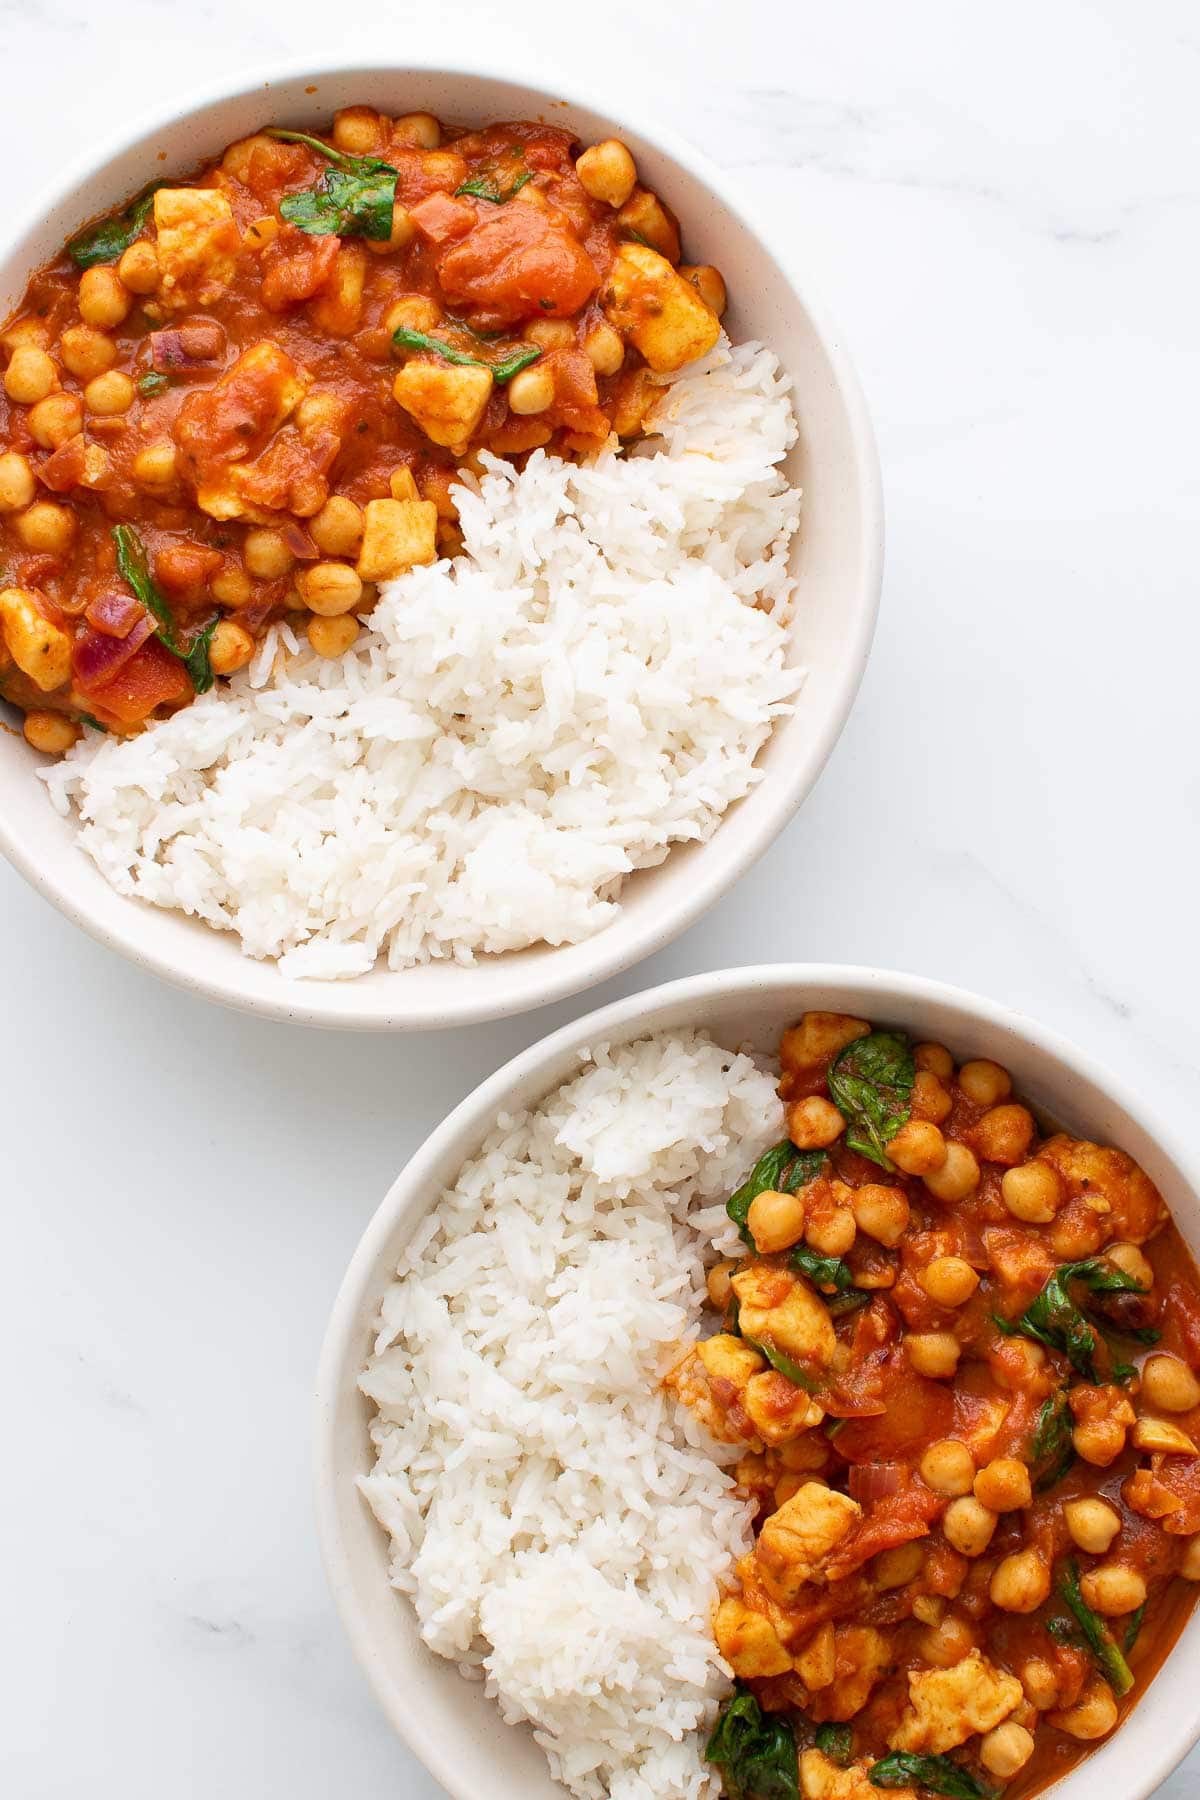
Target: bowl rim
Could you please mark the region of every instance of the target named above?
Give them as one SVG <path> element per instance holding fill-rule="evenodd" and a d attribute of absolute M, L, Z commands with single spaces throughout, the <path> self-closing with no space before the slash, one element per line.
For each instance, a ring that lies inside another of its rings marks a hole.
<path fill-rule="evenodd" d="M 630 1026 L 663 1029 L 651 1019 L 668 1007 L 736 998 L 769 998 L 773 990 L 792 986 L 848 990 L 866 1017 L 898 1015 L 908 1003 L 956 1007 L 982 1024 L 1016 1036 L 1113 1100 L 1149 1137 L 1195 1193 L 1200 1194 L 1200 1159 L 1128 1082 L 1074 1042 L 1022 1010 L 934 978 L 864 965 L 797 962 L 738 966 L 689 975 L 617 999 L 562 1026 L 519 1052 L 470 1091 L 412 1152 L 368 1222 L 336 1292 L 319 1357 L 314 1394 L 312 1454 L 313 1500 L 319 1550 L 329 1588 L 354 1656 L 384 1714 L 402 1740 L 454 1800 L 476 1800 L 463 1785 L 444 1740 L 429 1730 L 417 1710 L 397 1706 L 395 1687 L 384 1676 L 372 1631 L 356 1602 L 356 1581 L 339 1511 L 337 1435 L 341 1409 L 355 1389 L 343 1385 L 355 1347 L 356 1330 L 377 1260 L 397 1227 L 436 1204 L 428 1186 L 437 1165 L 459 1138 L 475 1142 L 514 1088 L 567 1053 Z M 1121 1800 L 1148 1800 L 1200 1739 L 1200 1700 L 1178 1736 L 1160 1740 L 1139 1732 L 1137 1778 L 1121 1788 Z M 1109 1744 L 1123 1743 L 1142 1715 L 1140 1707 L 1125 1719 Z M 1048 1796 L 1089 1768 L 1091 1756 L 1045 1791 Z"/>
<path fill-rule="evenodd" d="M 790 237 L 767 223 L 760 202 L 680 134 L 652 118 L 639 90 L 629 106 L 623 95 L 613 106 L 575 79 L 561 79 L 550 61 L 428 54 L 419 48 L 401 58 L 269 61 L 233 81 L 209 81 L 167 105 L 144 111 L 58 172 L 11 219 L 0 240 L 0 257 L 7 257 L 81 186 L 123 155 L 150 146 L 155 135 L 206 111 L 284 86 L 406 73 L 505 82 L 542 94 L 548 102 L 624 124 L 706 187 L 774 262 L 811 325 L 845 412 L 850 456 L 860 497 L 859 570 L 852 585 L 852 634 L 830 683 L 831 703 L 804 756 L 802 782 L 774 776 L 781 793 L 740 846 L 689 885 L 665 916 L 651 908 L 636 931 L 617 936 L 611 926 L 584 942 L 591 951 L 584 968 L 555 969 L 552 946 L 511 989 L 489 999 L 464 982 L 462 997 L 433 995 L 416 1006 L 401 1001 L 367 1008 L 355 1002 L 356 982 L 278 981 L 278 992 L 251 992 L 238 978 L 238 962 L 230 962 L 228 973 L 196 972 L 189 962 L 139 942 L 137 900 L 129 895 L 118 927 L 95 917 L 69 877 L 54 874 L 13 839 L 0 809 L 0 850 L 34 889 L 99 943 L 182 990 L 262 1017 L 329 1028 L 397 1031 L 449 1027 L 520 1014 L 574 995 L 627 970 L 682 934 L 757 862 L 811 793 L 846 725 L 862 681 L 877 621 L 883 573 L 884 513 L 878 449 L 863 390 L 836 325 L 799 264 Z M 384 971 L 401 994 L 403 971 Z M 720 838 L 720 823 L 701 853 Z"/>

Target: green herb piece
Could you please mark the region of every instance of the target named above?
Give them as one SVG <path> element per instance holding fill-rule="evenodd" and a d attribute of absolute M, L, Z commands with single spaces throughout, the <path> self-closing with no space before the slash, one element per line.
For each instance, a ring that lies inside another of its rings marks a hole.
<path fill-rule="evenodd" d="M 128 525 L 118 525 L 112 530 L 119 573 L 139 600 L 157 621 L 157 635 L 166 648 L 185 664 L 197 695 L 212 688 L 214 678 L 209 657 L 209 648 L 217 619 L 212 619 L 188 644 L 181 643 L 169 605 L 151 575 L 145 546 L 136 530 Z"/>
<path fill-rule="evenodd" d="M 171 384 L 168 375 L 155 371 L 150 371 L 140 376 L 136 384 L 139 393 L 148 397 L 153 397 L 167 390 Z"/>
<path fill-rule="evenodd" d="M 1150 1327 L 1134 1328 L 1125 1334 L 1131 1338 L 1140 1345 L 1151 1347 L 1160 1343 L 1162 1334 L 1158 1329 Z"/>
<path fill-rule="evenodd" d="M 273 127 L 266 134 L 280 141 L 302 144 L 324 157 L 332 165 L 314 188 L 282 197 L 279 209 L 282 217 L 310 235 L 359 236 L 380 241 L 391 239 L 397 171 L 393 165 L 377 157 L 349 155 L 307 134 Z"/>
<path fill-rule="evenodd" d="M 1098 1257 L 1061 1264 L 1047 1281 L 1041 1292 L 1017 1321 L 996 1323 L 1008 1334 L 1021 1333 L 1065 1355 L 1077 1373 L 1090 1383 L 1096 1380 L 1095 1359 L 1098 1342 L 1095 1330 L 1071 1296 L 1071 1283 L 1081 1284 L 1093 1293 L 1142 1291 L 1138 1283 L 1117 1266 Z"/>
<path fill-rule="evenodd" d="M 848 1765 L 852 1756 L 852 1728 L 847 1724 L 826 1723 L 817 1727 L 815 1735 L 815 1747 L 830 1760 L 843 1767 Z"/>
<path fill-rule="evenodd" d="M 853 1274 L 842 1257 L 822 1256 L 805 1245 L 798 1245 L 789 1253 L 789 1261 L 792 1267 L 804 1275 L 818 1288 L 829 1288 L 841 1296 L 853 1287 Z"/>
<path fill-rule="evenodd" d="M 631 227 L 623 227 L 622 232 L 623 237 L 636 242 L 653 251 L 654 247 L 644 235 Z"/>
<path fill-rule="evenodd" d="M 728 1800 L 801 1800 L 795 1739 L 787 1723 L 777 1716 L 765 1716 L 755 1696 L 740 1686 L 723 1708 L 705 1750 L 705 1759 L 720 1769 Z"/>
<path fill-rule="evenodd" d="M 86 229 L 67 243 L 67 252 L 81 270 L 115 262 L 140 234 L 152 210 L 155 191 L 168 184 L 161 180 L 153 184 L 124 210 Z"/>
<path fill-rule="evenodd" d="M 1035 1490 L 1040 1493 L 1052 1488 L 1067 1472 L 1074 1460 L 1071 1417 L 1065 1394 L 1058 1394 L 1046 1400 L 1039 1412 L 1030 1446 L 1030 1458 Z"/>
<path fill-rule="evenodd" d="M 1058 1583 L 1060 1593 L 1076 1620 L 1088 1647 L 1116 1696 L 1120 1698 L 1132 1688 L 1135 1681 L 1121 1649 L 1113 1638 L 1105 1621 L 1090 1608 L 1082 1597 L 1078 1564 L 1072 1559 L 1067 1562 Z"/>
<path fill-rule="evenodd" d="M 526 170 L 519 174 L 507 188 L 502 190 L 490 176 L 481 175 L 465 182 L 454 190 L 456 196 L 470 196 L 496 204 L 509 202 L 521 188 L 533 179 L 533 171 Z"/>
<path fill-rule="evenodd" d="M 915 1068 L 910 1043 L 901 1033 L 875 1032 L 849 1043 L 834 1060 L 827 1077 L 830 1096 L 847 1121 L 846 1145 L 888 1170 L 893 1167 L 886 1153 L 886 1145 L 909 1119 Z"/>
<path fill-rule="evenodd" d="M 1115 1363 L 1111 1370 L 1111 1380 L 1118 1385 L 1127 1385 L 1137 1374 L 1136 1366 L 1128 1363 Z"/>
<path fill-rule="evenodd" d="M 1122 1641 L 1122 1651 L 1127 1656 L 1131 1652 L 1139 1636 L 1146 1612 L 1147 1603 L 1143 1602 L 1134 1612 L 1131 1616 Z"/>
<path fill-rule="evenodd" d="M 90 714 L 86 712 L 81 712 L 79 716 L 82 722 L 90 728 L 104 734 L 107 734 L 108 728 Z"/>
<path fill-rule="evenodd" d="M 808 1184 L 820 1174 L 826 1160 L 824 1151 L 800 1151 L 786 1138 L 764 1153 L 755 1164 L 745 1182 L 736 1190 L 727 1203 L 726 1210 L 748 1246 L 753 1249 L 753 1241 L 747 1225 L 749 1207 L 758 1194 L 768 1190 L 791 1193 Z"/>
<path fill-rule="evenodd" d="M 523 346 L 495 363 L 455 348 L 432 336 L 406 327 L 401 327 L 393 333 L 393 342 L 400 348 L 432 351 L 453 364 L 478 367 L 489 370 L 497 384 L 504 384 L 520 371 L 528 367 L 543 354 L 539 346 Z"/>
<path fill-rule="evenodd" d="M 743 1341 L 764 1356 L 770 1365 L 785 1376 L 796 1385 L 808 1391 L 814 1391 L 816 1384 L 814 1378 L 798 1364 L 775 1346 L 771 1339 L 755 1340 L 743 1335 Z"/>
<path fill-rule="evenodd" d="M 870 1292 L 855 1288 L 847 1292 L 828 1297 L 825 1302 L 830 1317 L 836 1320 L 850 1315 L 870 1303 Z"/>
<path fill-rule="evenodd" d="M 867 1773 L 872 1785 L 884 1789 L 918 1786 L 953 1800 L 990 1800 L 994 1791 L 984 1787 L 969 1771 L 946 1756 L 927 1756 L 896 1751 L 876 1762 Z"/>

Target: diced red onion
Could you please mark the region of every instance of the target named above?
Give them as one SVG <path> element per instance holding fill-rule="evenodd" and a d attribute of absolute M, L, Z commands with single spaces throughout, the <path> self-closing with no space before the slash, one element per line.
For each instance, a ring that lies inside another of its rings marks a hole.
<path fill-rule="evenodd" d="M 75 642 L 72 659 L 75 683 L 83 692 L 92 692 L 105 686 L 155 631 L 155 621 L 143 610 L 141 620 L 133 625 L 126 637 L 118 638 L 91 631 L 85 633 Z"/>
<path fill-rule="evenodd" d="M 126 638 L 140 617 L 145 617 L 145 610 L 139 601 L 130 595 L 114 591 L 109 591 L 100 594 L 91 601 L 85 612 L 86 621 L 97 631 L 107 636 L 119 639 Z"/>
<path fill-rule="evenodd" d="M 899 1492 L 908 1482 L 909 1474 L 905 1464 L 895 1462 L 879 1462 L 852 1466 L 849 1472 L 848 1489 L 851 1498 L 862 1504 L 870 1504 Z"/>

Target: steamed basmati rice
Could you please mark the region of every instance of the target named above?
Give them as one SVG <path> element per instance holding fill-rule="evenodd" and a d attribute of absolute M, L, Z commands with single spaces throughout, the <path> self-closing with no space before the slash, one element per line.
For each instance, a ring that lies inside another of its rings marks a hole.
<path fill-rule="evenodd" d="M 366 630 L 342 659 L 321 660 L 284 625 L 271 632 L 251 667 L 144 734 L 123 740 L 90 731 L 64 759 L 40 772 L 58 809 L 77 816 L 79 841 L 117 890 L 236 932 L 248 956 L 277 959 L 288 976 L 354 977 L 385 956 L 389 967 L 584 939 L 611 921 L 627 874 L 663 861 L 672 843 L 709 838 L 725 810 L 758 780 L 753 761 L 799 683 L 785 664 L 791 586 L 786 564 L 800 500 L 778 469 L 797 432 L 785 381 L 767 349 L 726 343 L 671 385 L 660 403 L 655 453 L 602 457 L 582 467 L 535 451 L 522 471 L 486 455 L 483 479 L 457 489 L 465 553 L 386 584 Z"/>
<path fill-rule="evenodd" d="M 710 1631 L 719 1585 L 751 1543 L 752 1504 L 735 1497 L 729 1469 L 738 1447 L 717 1444 L 659 1384 L 682 1343 L 698 1335 L 705 1257 L 738 1245 L 722 1202 L 783 1126 L 773 1079 L 751 1061 L 690 1032 L 594 1050 L 580 1073 L 528 1113 L 500 1117 L 485 1144 L 423 1221 L 382 1304 L 375 1349 L 360 1384 L 379 1409 L 371 1429 L 378 1460 L 359 1484 L 392 1540 L 391 1582 L 412 1599 L 425 1643 L 485 1684 L 510 1723 L 529 1722 L 559 1781 L 586 1800 L 708 1800 L 720 1787 L 703 1761 L 704 1739 L 730 1681 Z"/>

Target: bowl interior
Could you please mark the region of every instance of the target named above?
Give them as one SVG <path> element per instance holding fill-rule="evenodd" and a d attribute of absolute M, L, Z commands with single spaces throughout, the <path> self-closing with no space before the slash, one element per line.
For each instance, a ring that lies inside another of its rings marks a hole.
<path fill-rule="evenodd" d="M 1114 1096 L 1113 1084 L 1029 1022 L 934 985 L 864 972 L 827 978 L 749 970 L 693 979 L 627 1000 L 566 1028 L 509 1064 L 465 1101 L 410 1161 L 373 1221 L 345 1280 L 327 1338 L 319 1386 L 317 1505 L 327 1569 L 351 1643 L 389 1717 L 445 1788 L 460 1800 L 486 1792 L 500 1800 L 552 1800 L 561 1795 L 528 1731 L 506 1727 L 480 1687 L 422 1646 L 409 1602 L 387 1586 L 387 1542 L 354 1484 L 372 1461 L 367 1429 L 372 1410 L 354 1383 L 370 1351 L 378 1304 L 409 1234 L 484 1139 L 498 1111 L 534 1105 L 578 1067 L 579 1049 L 601 1041 L 620 1042 L 654 1031 L 702 1026 L 729 1049 L 749 1047 L 773 1056 L 782 1028 L 808 1008 L 848 1011 L 947 1044 L 957 1056 L 988 1055 L 1011 1069 L 1018 1089 L 1069 1129 L 1127 1149 L 1156 1181 L 1194 1254 L 1200 1249 L 1200 1201 L 1159 1133 Z M 1200 1644 L 1199 1611 L 1121 1731 L 1054 1789 L 1055 1800 L 1081 1800 L 1088 1791 L 1138 1800 L 1162 1780 L 1200 1733 L 1200 1711 L 1191 1674 Z"/>
<path fill-rule="evenodd" d="M 164 976 L 234 1005 L 320 1024 L 414 1029 L 501 1015 L 578 991 L 655 950 L 689 924 L 759 855 L 812 785 L 844 722 L 865 662 L 877 601 L 881 528 L 873 445 L 857 388 L 836 339 L 818 323 L 766 243 L 694 153 L 657 142 L 620 120 L 517 81 L 439 70 L 348 70 L 333 75 L 305 74 L 251 86 L 147 132 L 44 207 L 0 261 L 0 301 L 5 312 L 18 301 L 28 275 L 84 220 L 104 212 L 163 171 L 187 172 L 226 144 L 273 120 L 318 125 L 341 105 L 364 100 L 392 113 L 426 108 L 451 121 L 486 121 L 532 115 L 568 125 L 585 140 L 619 132 L 635 153 L 643 179 L 660 192 L 684 221 L 689 256 L 721 266 L 731 291 L 730 332 L 769 342 L 794 380 L 802 433 L 790 470 L 805 492 L 805 511 L 794 564 L 801 581 L 794 657 L 809 670 L 798 714 L 779 724 L 760 760 L 767 779 L 728 813 L 710 845 L 677 847 L 663 864 L 630 880 L 619 919 L 598 937 L 577 946 L 530 949 L 463 968 L 447 962 L 396 973 L 378 969 L 350 983 L 288 982 L 270 965 L 243 958 L 234 937 L 117 895 L 75 845 L 67 822 L 56 817 L 32 771 L 38 760 L 18 735 L 0 734 L 0 843 L 30 881 L 92 934 Z"/>

